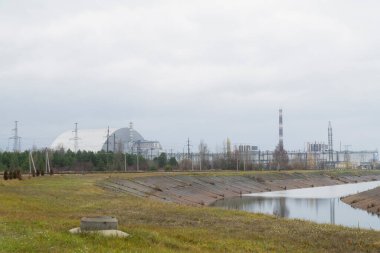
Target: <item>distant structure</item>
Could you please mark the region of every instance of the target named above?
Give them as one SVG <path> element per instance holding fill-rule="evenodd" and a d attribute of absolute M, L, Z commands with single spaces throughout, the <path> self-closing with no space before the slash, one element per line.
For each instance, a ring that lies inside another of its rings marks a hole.
<path fill-rule="evenodd" d="M 284 146 L 283 145 L 283 113 L 282 109 L 279 109 L 279 148 L 282 150 Z"/>
<path fill-rule="evenodd" d="M 277 170 L 284 169 L 288 167 L 289 159 L 287 152 L 284 148 L 283 137 L 283 113 L 282 109 L 279 109 L 279 142 L 273 154 L 273 163 L 277 165 Z"/>
<path fill-rule="evenodd" d="M 51 149 L 60 149 L 76 151 L 88 151 L 97 152 L 101 151 L 110 152 L 115 152 L 140 154 L 147 157 L 154 157 L 159 156 L 162 152 L 162 145 L 157 141 L 153 141 L 145 140 L 133 127 L 132 122 L 128 127 L 116 129 L 117 128 L 93 129 L 80 129 L 80 139 L 77 124 L 74 131 L 67 131 L 61 134 L 55 139 L 51 145 Z"/>
<path fill-rule="evenodd" d="M 11 130 L 14 132 L 14 135 L 8 139 L 14 140 L 13 141 L 13 152 L 19 152 L 21 149 L 21 138 L 18 134 L 18 121 L 15 121 L 15 128 Z"/>
<path fill-rule="evenodd" d="M 241 144 L 237 146 L 237 148 L 239 152 L 243 152 L 258 151 L 258 146 L 244 145 Z"/>
<path fill-rule="evenodd" d="M 231 141 L 230 138 L 227 137 L 226 144 L 226 152 L 228 157 L 232 156 L 231 155 L 232 149 L 231 145 Z"/>
<path fill-rule="evenodd" d="M 330 166 L 333 166 L 334 160 L 333 142 L 333 136 L 331 123 L 329 120 L 328 131 L 328 161 Z"/>
<path fill-rule="evenodd" d="M 228 168 L 236 167 L 237 171 L 242 165 L 244 169 L 280 169 L 284 168 L 305 169 L 349 168 L 365 168 L 372 169 L 379 165 L 379 155 L 378 150 L 369 150 L 353 151 L 348 149 L 349 145 L 345 145 L 345 150 L 336 151 L 333 147 L 333 135 L 331 121 L 328 125 L 328 143 L 321 141 L 308 142 L 304 150 L 285 150 L 284 145 L 283 126 L 284 128 L 283 115 L 283 111 L 280 107 L 279 112 L 279 126 L 278 130 L 279 138 L 275 150 L 261 150 L 256 146 L 252 146 L 244 144 L 239 144 L 234 146 L 234 151 L 231 147 L 231 142 L 229 138 L 223 143 L 224 147 L 222 152 L 213 153 L 209 153 L 205 156 L 199 153 L 192 153 L 194 161 L 208 161 L 212 168 L 217 167 L 220 160 L 228 161 Z M 179 161 L 187 159 L 187 154 L 185 152 L 172 155 Z"/>
<path fill-rule="evenodd" d="M 329 150 L 329 146 L 324 143 L 317 143 L 319 142 L 309 143 L 308 141 L 307 146 L 307 152 L 325 152 Z"/>

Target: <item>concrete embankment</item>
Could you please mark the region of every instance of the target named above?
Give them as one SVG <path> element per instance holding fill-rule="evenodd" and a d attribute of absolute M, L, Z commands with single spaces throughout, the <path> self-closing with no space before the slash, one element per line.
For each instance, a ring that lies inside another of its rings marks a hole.
<path fill-rule="evenodd" d="M 355 208 L 359 208 L 367 211 L 371 213 L 380 215 L 380 187 L 377 187 L 377 188 L 363 192 L 353 195 L 348 196 L 341 199 L 344 202 L 350 205 Z"/>
<path fill-rule="evenodd" d="M 260 172 L 238 173 L 227 173 L 223 172 L 190 174 L 182 173 L 167 173 L 167 174 L 132 177 L 115 176 L 98 183 L 99 186 L 105 189 L 119 192 L 123 192 L 137 196 L 151 199 L 188 205 L 208 205 L 217 200 L 249 193 L 272 191 L 333 185 L 380 180 L 380 171 L 331 172 L 314 171 L 312 172 Z"/>

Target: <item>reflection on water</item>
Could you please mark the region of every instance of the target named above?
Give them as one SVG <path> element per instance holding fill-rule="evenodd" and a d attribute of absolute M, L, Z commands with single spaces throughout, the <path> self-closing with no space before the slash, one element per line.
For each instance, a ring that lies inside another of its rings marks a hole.
<path fill-rule="evenodd" d="M 341 201 L 336 195 L 336 190 L 329 186 L 333 193 L 334 197 L 332 198 L 318 198 L 284 197 L 284 192 L 276 196 L 273 191 L 269 197 L 263 192 L 264 197 L 259 194 L 254 194 L 257 196 L 248 196 L 225 199 L 217 201 L 211 205 L 230 209 L 235 209 L 258 213 L 272 214 L 280 217 L 295 218 L 309 220 L 321 223 L 328 223 L 353 227 L 368 228 L 380 230 L 380 219 L 377 215 L 373 215 L 359 209 L 355 209 Z M 297 191 L 304 191 L 304 189 L 299 189 L 297 190 L 291 190 L 293 195 L 297 195 Z M 356 184 L 344 185 L 352 189 Z M 371 182 L 373 187 L 380 185 L 380 182 L 374 185 L 375 182 Z M 363 187 L 363 183 L 359 184 L 358 188 Z M 318 189 L 314 190 L 315 194 L 318 195 Z M 326 189 L 322 189 L 322 191 L 326 191 Z"/>

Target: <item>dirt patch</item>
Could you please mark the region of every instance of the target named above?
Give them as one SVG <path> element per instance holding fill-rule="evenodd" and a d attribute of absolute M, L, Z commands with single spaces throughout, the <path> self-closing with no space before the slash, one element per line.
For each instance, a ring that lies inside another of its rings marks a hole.
<path fill-rule="evenodd" d="M 380 215 L 380 187 L 374 189 L 363 192 L 357 194 L 342 198 L 341 200 L 355 208 L 359 208 L 367 211 L 367 212 L 375 214 Z"/>
<path fill-rule="evenodd" d="M 320 172 L 311 173 L 289 172 L 273 172 L 269 173 L 255 173 L 226 175 L 222 173 L 208 174 L 172 174 L 131 178 L 110 178 L 97 184 L 105 189 L 121 192 L 125 192 L 136 196 L 187 205 L 192 205 L 197 206 L 208 205 L 219 199 L 250 193 L 284 190 L 333 185 L 380 180 L 380 174 L 375 174 L 371 173 L 365 174 L 365 172 L 357 173 L 340 173 L 335 174 Z M 369 208 L 375 210 L 379 205 L 374 201 L 374 206 Z"/>

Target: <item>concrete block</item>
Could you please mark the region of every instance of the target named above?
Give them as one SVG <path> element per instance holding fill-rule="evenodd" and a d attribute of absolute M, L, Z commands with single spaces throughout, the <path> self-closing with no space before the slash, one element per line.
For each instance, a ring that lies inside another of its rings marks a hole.
<path fill-rule="evenodd" d="M 98 217 L 83 217 L 81 220 L 80 225 L 80 229 L 83 231 L 87 231 L 106 230 L 117 230 L 118 225 L 118 221 L 115 217 L 105 216 L 100 216 Z"/>

